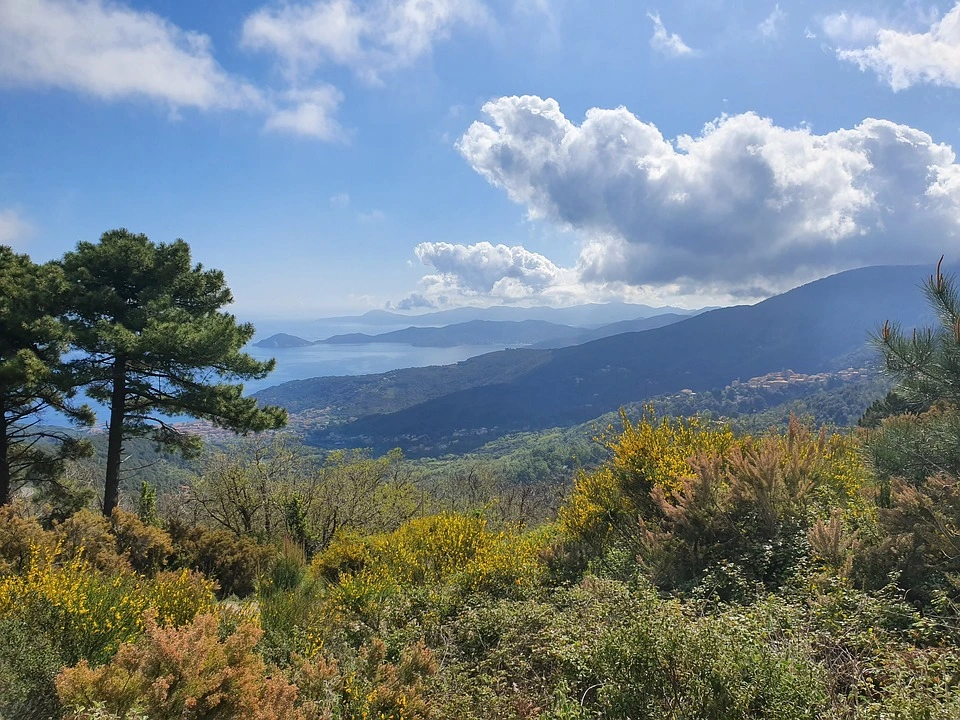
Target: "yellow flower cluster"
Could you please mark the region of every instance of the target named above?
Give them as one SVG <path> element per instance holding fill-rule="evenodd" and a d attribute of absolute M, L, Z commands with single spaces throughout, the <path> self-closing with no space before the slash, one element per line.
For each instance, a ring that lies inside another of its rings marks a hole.
<path fill-rule="evenodd" d="M 691 459 L 699 455 L 724 455 L 738 442 L 729 426 L 706 423 L 699 418 L 658 419 L 652 405 L 647 405 L 639 421 L 633 422 L 621 411 L 622 431 L 616 434 L 611 426 L 599 440 L 612 451 L 612 461 L 595 472 L 580 474 L 569 498 L 559 512 L 559 530 L 568 536 L 581 537 L 604 532 L 617 517 L 634 509 L 634 498 L 645 496 L 655 486 L 667 491 L 680 488 L 683 479 L 692 475 Z"/>
<path fill-rule="evenodd" d="M 33 548 L 28 568 L 23 574 L 0 577 L 0 618 L 22 613 L 33 619 L 41 618 L 40 625 L 57 634 L 61 642 L 82 657 L 97 659 L 111 656 L 122 643 L 135 639 L 143 631 L 143 616 L 146 611 L 154 610 L 161 624 L 181 625 L 191 621 L 196 614 L 213 606 L 212 583 L 188 572 L 162 573 L 151 579 L 127 573 L 110 576 L 99 573 L 84 559 L 82 551 L 61 563 L 59 547 L 53 551 Z"/>
<path fill-rule="evenodd" d="M 456 580 L 466 591 L 531 585 L 539 577 L 542 567 L 538 559 L 541 544 L 534 535 L 489 530 L 485 519 L 445 513 L 409 521 L 394 532 L 366 537 L 341 536 L 314 561 L 314 571 L 322 574 L 339 568 L 338 591 L 344 604 L 357 609 L 401 587 L 440 584 Z"/>
<path fill-rule="evenodd" d="M 824 429 L 818 434 L 812 432 L 794 419 L 787 432 L 778 436 L 779 455 L 786 460 L 794 458 L 794 464 L 809 467 L 808 471 L 819 506 L 826 509 L 840 507 L 848 509 L 855 517 L 869 512 L 868 508 L 875 507 L 873 503 L 867 502 L 867 495 L 864 491 L 871 481 L 871 475 L 858 439 L 854 434 L 828 433 Z"/>
<path fill-rule="evenodd" d="M 656 486 L 668 491 L 680 489 L 683 479 L 692 474 L 690 460 L 699 455 L 723 455 L 737 442 L 732 431 L 727 425 L 706 423 L 698 417 L 658 419 L 652 405 L 647 405 L 639 421 L 633 424 L 622 410 L 622 431 L 614 436 L 603 438 L 605 444 L 613 453 L 613 468 L 626 482 L 649 489 Z"/>

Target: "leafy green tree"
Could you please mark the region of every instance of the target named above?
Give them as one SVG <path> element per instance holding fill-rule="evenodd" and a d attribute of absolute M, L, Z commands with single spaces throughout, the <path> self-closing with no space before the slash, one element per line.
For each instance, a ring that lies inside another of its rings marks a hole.
<path fill-rule="evenodd" d="M 89 446 L 70 434 L 43 424 L 49 411 L 57 411 L 76 424 L 93 424 L 93 415 L 89 408 L 76 406 L 70 400 L 75 394 L 73 379 L 60 360 L 68 346 L 68 332 L 54 316 L 58 309 L 53 305 L 62 296 L 63 279 L 58 267 L 35 265 L 27 255 L 14 253 L 10 247 L 0 245 L 0 506 L 8 503 L 19 485 L 29 482 L 57 481 L 65 459 L 81 456 L 89 452 Z"/>
<path fill-rule="evenodd" d="M 85 356 L 74 363 L 90 397 L 107 405 L 110 411 L 103 513 L 109 516 L 118 503 L 124 439 L 148 436 L 160 446 L 191 455 L 199 449 L 199 440 L 179 431 L 170 422 L 170 416 L 185 415 L 245 434 L 285 426 L 286 412 L 278 407 L 259 407 L 255 399 L 243 396 L 243 380 L 264 378 L 274 367 L 275 361 L 260 362 L 241 351 L 255 331 L 251 324 L 238 324 L 235 317 L 222 309 L 233 301 L 222 272 L 192 264 L 189 244 L 179 239 L 171 243 L 154 243 L 146 236 L 121 229 L 105 232 L 98 243 L 82 242 L 61 261 L 69 286 L 69 308 L 66 318 L 76 346 Z"/>

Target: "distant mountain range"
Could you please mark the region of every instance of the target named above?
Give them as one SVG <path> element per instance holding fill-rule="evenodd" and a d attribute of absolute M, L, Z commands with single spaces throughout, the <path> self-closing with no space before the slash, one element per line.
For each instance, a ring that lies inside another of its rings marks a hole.
<path fill-rule="evenodd" d="M 441 327 L 415 327 L 374 335 L 355 333 L 334 336 L 317 342 L 323 344 L 401 343 L 423 347 L 449 347 L 465 345 L 526 345 L 546 340 L 571 339 L 582 333 L 582 329 L 539 320 L 505 321 L 474 320 Z"/>
<path fill-rule="evenodd" d="M 317 341 L 312 341 L 285 333 L 278 333 L 256 343 L 256 347 L 270 349 L 298 348 L 313 345 L 357 345 L 379 343 L 392 343 L 423 347 L 445 347 L 486 345 L 529 346 L 544 348 L 560 348 L 625 332 L 662 327 L 690 316 L 668 313 L 647 318 L 637 318 L 618 322 L 591 329 L 558 324 L 540 320 L 507 321 L 475 320 L 439 327 L 411 327 L 379 334 L 351 333 L 336 335 Z"/>
<path fill-rule="evenodd" d="M 409 315 L 383 310 L 373 310 L 358 316 L 347 316 L 323 319 L 330 323 L 377 325 L 406 325 L 418 327 L 443 326 L 479 320 L 494 321 L 515 321 L 536 320 L 577 327 L 596 327 L 610 323 L 671 313 L 686 315 L 696 311 L 667 306 L 659 307 L 619 302 L 588 304 L 563 308 L 539 307 L 498 306 L 486 308 L 463 307 L 414 315 Z"/>
<path fill-rule="evenodd" d="M 565 336 L 559 336 L 532 343 L 530 347 L 540 349 L 562 348 L 628 332 L 637 332 L 666 326 L 689 318 L 691 314 L 666 313 L 646 318 L 639 318 L 612 323 L 593 329 L 579 329 L 573 334 Z"/>
<path fill-rule="evenodd" d="M 829 372 L 877 358 L 868 345 L 868 334 L 889 319 L 910 327 L 932 320 L 919 286 L 930 269 L 914 266 L 888 266 L 853 270 L 814 282 L 754 305 L 717 309 L 657 328 L 619 334 L 566 348 L 511 350 L 487 354 L 450 366 L 401 370 L 379 375 L 344 378 L 320 378 L 287 383 L 256 393 L 262 402 L 284 405 L 293 412 L 324 407 L 335 422 L 313 440 L 320 444 L 366 445 L 381 448 L 397 445 L 429 455 L 439 449 L 465 450 L 510 432 L 576 424 L 628 403 L 684 389 L 699 391 L 722 387 L 733 381 L 787 369 L 803 373 Z"/>

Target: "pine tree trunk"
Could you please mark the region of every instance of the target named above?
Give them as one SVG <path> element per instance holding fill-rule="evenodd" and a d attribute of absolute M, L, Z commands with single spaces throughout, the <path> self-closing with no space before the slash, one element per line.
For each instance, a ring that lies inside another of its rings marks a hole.
<path fill-rule="evenodd" d="M 126 390 L 125 384 L 126 376 L 125 362 L 119 358 L 115 362 L 113 373 L 113 381 L 108 438 L 107 463 L 103 505 L 103 514 L 107 517 L 111 516 L 119 501 L 119 487 L 123 448 Z"/>
<path fill-rule="evenodd" d="M 7 422 L 5 417 L 0 412 L 0 507 L 4 506 L 11 502 L 11 480 L 12 482 L 10 463 L 8 455 L 9 447 L 9 440 L 7 436 Z"/>

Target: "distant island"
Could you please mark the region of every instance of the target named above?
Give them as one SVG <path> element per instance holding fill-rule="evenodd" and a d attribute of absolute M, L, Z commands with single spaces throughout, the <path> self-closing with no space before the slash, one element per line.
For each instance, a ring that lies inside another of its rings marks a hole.
<path fill-rule="evenodd" d="M 254 347 L 272 349 L 284 349 L 302 347 L 313 345 L 315 343 L 296 336 L 284 333 L 278 333 L 269 337 L 254 344 Z"/>

